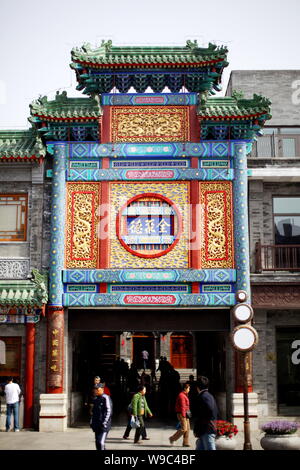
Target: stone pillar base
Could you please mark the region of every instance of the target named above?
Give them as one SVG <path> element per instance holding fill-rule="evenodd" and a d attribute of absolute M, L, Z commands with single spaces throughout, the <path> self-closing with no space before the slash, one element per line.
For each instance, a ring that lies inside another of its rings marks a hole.
<path fill-rule="evenodd" d="M 67 430 L 67 394 L 40 394 L 40 404 L 39 427 L 39 432 L 63 432 Z"/>
<path fill-rule="evenodd" d="M 243 393 L 232 393 L 232 417 L 234 424 L 238 426 L 239 431 L 243 431 L 244 427 L 244 412 L 243 397 Z M 249 419 L 250 425 L 250 431 L 256 431 L 259 429 L 258 420 L 258 394 L 253 392 L 248 394 Z"/>

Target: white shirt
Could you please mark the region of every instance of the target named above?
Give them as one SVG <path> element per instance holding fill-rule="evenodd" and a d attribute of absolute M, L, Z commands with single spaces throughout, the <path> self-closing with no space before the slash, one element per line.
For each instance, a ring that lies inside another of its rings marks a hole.
<path fill-rule="evenodd" d="M 7 404 L 13 404 L 19 401 L 19 396 L 21 392 L 19 385 L 15 383 L 10 383 L 6 385 L 4 391 L 5 391 L 6 401 Z"/>

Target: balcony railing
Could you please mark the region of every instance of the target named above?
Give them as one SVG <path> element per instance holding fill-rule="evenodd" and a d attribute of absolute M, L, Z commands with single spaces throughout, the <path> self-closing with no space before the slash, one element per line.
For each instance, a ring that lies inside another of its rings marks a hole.
<path fill-rule="evenodd" d="M 256 272 L 269 271 L 300 271 L 300 245 L 263 245 L 257 241 L 255 251 L 255 268 Z"/>

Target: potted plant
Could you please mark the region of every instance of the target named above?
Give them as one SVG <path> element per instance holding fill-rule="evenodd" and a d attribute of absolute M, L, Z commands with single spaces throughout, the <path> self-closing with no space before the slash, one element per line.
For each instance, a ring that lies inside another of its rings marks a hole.
<path fill-rule="evenodd" d="M 216 424 L 216 450 L 235 450 L 237 443 L 235 437 L 238 432 L 237 426 L 227 421 L 222 420 L 218 420 L 214 423 Z"/>
<path fill-rule="evenodd" d="M 261 430 L 266 433 L 260 442 L 261 445 L 264 450 L 300 450 L 300 437 L 294 435 L 300 426 L 300 423 L 283 420 L 276 420 L 265 423 L 261 426 Z"/>

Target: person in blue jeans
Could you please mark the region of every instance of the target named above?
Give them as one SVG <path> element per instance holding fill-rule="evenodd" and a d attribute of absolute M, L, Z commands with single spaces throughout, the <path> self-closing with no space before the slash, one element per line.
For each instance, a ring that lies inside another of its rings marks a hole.
<path fill-rule="evenodd" d="M 215 442 L 216 434 L 216 429 L 215 422 L 218 417 L 218 411 L 216 402 L 212 394 L 208 392 L 209 381 L 208 377 L 200 376 L 196 384 L 197 395 L 195 401 L 194 414 L 195 412 L 194 430 L 194 434 L 197 438 L 196 443 L 196 450 L 216 450 Z"/>
<path fill-rule="evenodd" d="M 14 431 L 17 432 L 19 431 L 19 403 L 21 391 L 19 385 L 13 382 L 13 378 L 10 377 L 4 389 L 5 396 L 7 409 L 6 412 L 6 432 L 10 432 L 11 422 L 11 416 L 13 413 L 14 423 Z"/>

